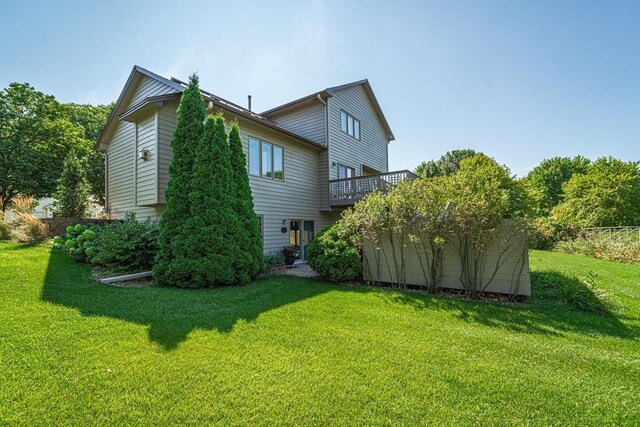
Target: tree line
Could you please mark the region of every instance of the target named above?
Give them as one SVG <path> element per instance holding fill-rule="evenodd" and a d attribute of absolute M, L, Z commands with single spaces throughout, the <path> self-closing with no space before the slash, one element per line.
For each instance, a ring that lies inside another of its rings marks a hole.
<path fill-rule="evenodd" d="M 93 196 L 99 204 L 104 204 L 105 191 L 104 166 L 104 155 L 93 148 L 115 104 L 95 105 L 58 102 L 54 96 L 42 93 L 29 84 L 15 82 L 0 91 L 0 211 L 4 212 L 10 206 L 13 199 L 19 196 L 32 196 L 37 198 L 55 195 L 57 188 L 59 195 L 63 194 L 59 188 L 62 180 L 62 187 L 71 185 L 79 180 L 80 184 L 79 189 Z M 63 173 L 65 162 L 71 170 L 63 177 Z M 72 194 L 64 193 L 72 199 Z"/>
<path fill-rule="evenodd" d="M 501 166 L 503 185 L 510 187 L 511 203 L 517 208 L 511 212 L 512 216 L 530 219 L 534 223 L 549 225 L 553 227 L 572 226 L 583 228 L 640 225 L 640 170 L 638 161 L 625 161 L 611 157 L 601 157 L 593 161 L 581 156 L 574 157 L 555 157 L 544 160 L 524 177 L 520 178 L 514 177 L 506 166 Z M 478 155 L 474 150 L 466 149 L 448 152 L 439 159 L 421 163 L 414 171 L 417 175 L 425 178 L 450 175 L 460 169 L 461 160 Z"/>

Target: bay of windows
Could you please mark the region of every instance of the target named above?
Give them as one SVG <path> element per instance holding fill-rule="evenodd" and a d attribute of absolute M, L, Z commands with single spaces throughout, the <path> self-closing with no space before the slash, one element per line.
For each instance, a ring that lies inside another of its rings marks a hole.
<path fill-rule="evenodd" d="M 283 180 L 284 172 L 284 151 L 283 147 L 251 137 L 249 139 L 249 173 L 255 176 L 259 176 L 272 179 Z"/>
<path fill-rule="evenodd" d="M 341 130 L 351 136 L 360 141 L 360 120 L 356 119 L 351 115 L 343 110 L 341 110 Z"/>

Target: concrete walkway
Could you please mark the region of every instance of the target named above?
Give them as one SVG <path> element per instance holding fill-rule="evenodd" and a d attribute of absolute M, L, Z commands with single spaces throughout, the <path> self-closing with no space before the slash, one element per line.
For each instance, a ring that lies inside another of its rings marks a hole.
<path fill-rule="evenodd" d="M 320 276 L 313 270 L 311 268 L 307 263 L 298 263 L 291 267 L 292 268 L 287 268 L 281 271 L 279 274 L 283 274 L 296 276 L 301 277 L 316 278 Z"/>

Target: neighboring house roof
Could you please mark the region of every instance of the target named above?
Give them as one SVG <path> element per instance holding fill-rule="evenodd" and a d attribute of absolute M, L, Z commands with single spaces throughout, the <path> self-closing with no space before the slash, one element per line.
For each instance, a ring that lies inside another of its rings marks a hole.
<path fill-rule="evenodd" d="M 327 98 L 333 96 L 335 92 L 344 89 L 355 86 L 362 85 L 370 99 L 371 102 L 387 134 L 389 140 L 396 140 L 380 106 L 369 82 L 368 79 L 365 79 L 342 85 L 327 88 L 321 91 L 313 93 L 309 95 L 260 113 L 261 116 L 270 117 L 274 116 L 278 113 L 281 113 L 294 108 L 310 100 L 315 99 L 319 96 Z"/>
<path fill-rule="evenodd" d="M 95 149 L 99 151 L 104 151 L 106 142 L 114 130 L 117 123 L 116 119 L 121 120 L 131 116 L 148 105 L 159 103 L 172 99 L 179 99 L 188 85 L 184 82 L 175 78 L 168 79 L 136 65 L 133 69 L 106 123 L 96 144 Z M 320 144 L 277 125 L 263 116 L 253 112 L 204 90 L 201 90 L 203 98 L 211 104 L 221 108 L 292 137 L 302 142 L 321 149 L 327 149 L 324 145 Z M 175 91 L 162 95 L 148 97 L 125 110 L 132 93 L 129 89 L 133 82 L 138 80 L 142 74 L 165 84 Z"/>

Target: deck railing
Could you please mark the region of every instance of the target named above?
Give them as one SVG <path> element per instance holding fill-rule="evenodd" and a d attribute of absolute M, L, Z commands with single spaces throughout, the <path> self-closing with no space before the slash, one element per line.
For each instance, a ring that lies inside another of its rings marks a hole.
<path fill-rule="evenodd" d="M 370 193 L 377 190 L 385 193 L 402 181 L 406 179 L 413 180 L 418 176 L 407 170 L 397 171 L 349 178 L 339 179 L 329 181 L 330 201 L 330 206 L 349 206 L 360 200 Z"/>

